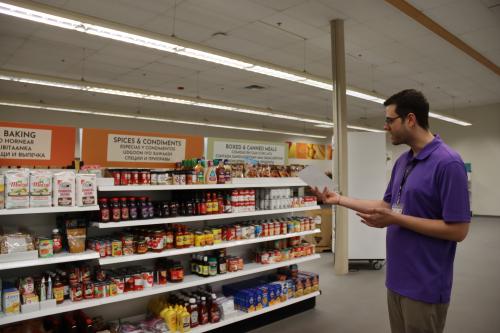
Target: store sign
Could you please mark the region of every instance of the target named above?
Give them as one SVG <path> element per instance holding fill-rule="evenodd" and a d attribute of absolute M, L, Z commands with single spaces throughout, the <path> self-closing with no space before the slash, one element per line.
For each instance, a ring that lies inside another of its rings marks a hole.
<path fill-rule="evenodd" d="M 10 127 L 0 127 L 0 157 L 4 158 L 21 159 L 50 160 L 51 154 L 51 149 L 52 131 L 50 130 L 33 129 Z"/>
<path fill-rule="evenodd" d="M 185 159 L 186 139 L 157 137 L 141 136 L 137 136 L 118 134 L 108 134 L 107 155 L 107 160 L 115 162 L 135 162 L 174 163 Z"/>
<path fill-rule="evenodd" d="M 287 161 L 286 150 L 286 145 L 282 143 L 238 140 L 229 139 L 209 138 L 208 141 L 208 159 L 227 159 L 233 161 L 237 161 L 244 162 L 253 161 L 264 164 L 286 165 Z"/>
<path fill-rule="evenodd" d="M 173 167 L 176 163 L 188 158 L 198 158 L 203 156 L 204 146 L 204 141 L 203 137 L 193 136 L 186 136 L 174 134 L 152 133 L 116 130 L 96 129 L 83 129 L 82 146 L 82 160 L 87 164 L 97 164 L 106 167 L 157 168 Z"/>
<path fill-rule="evenodd" d="M 332 160 L 332 146 L 323 144 L 295 142 L 287 142 L 288 148 L 288 158 L 293 159 L 316 160 Z"/>
<path fill-rule="evenodd" d="M 74 158 L 75 140 L 75 128 L 29 124 L 13 123 L 0 122 L 0 161 L 2 166 L 16 166 L 20 165 L 35 166 L 57 166 L 62 167 L 70 165 Z"/>

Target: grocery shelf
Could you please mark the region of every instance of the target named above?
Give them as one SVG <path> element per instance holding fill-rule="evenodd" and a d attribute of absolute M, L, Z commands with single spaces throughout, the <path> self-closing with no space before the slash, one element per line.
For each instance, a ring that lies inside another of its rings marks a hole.
<path fill-rule="evenodd" d="M 173 291 L 217 282 L 267 271 L 273 270 L 277 268 L 314 260 L 321 258 L 319 254 L 313 255 L 294 259 L 273 264 L 269 264 L 265 265 L 256 263 L 246 264 L 244 270 L 215 276 L 206 278 L 193 275 L 187 275 L 182 283 L 170 283 L 166 286 L 158 286 L 141 291 L 129 292 L 115 296 L 89 300 L 84 300 L 77 302 L 66 301 L 55 307 L 28 313 L 23 313 L 12 315 L 0 315 L 0 325 L 8 324 L 40 317 L 82 309 L 134 299 L 160 294 Z"/>
<path fill-rule="evenodd" d="M 307 184 L 297 177 L 284 177 L 282 178 L 251 178 L 233 179 L 232 184 L 209 184 L 187 185 L 146 185 L 112 186 L 98 186 L 98 191 L 158 191 L 181 190 L 211 190 L 226 189 L 249 188 L 265 188 L 288 187 L 296 187 L 307 186 Z"/>
<path fill-rule="evenodd" d="M 243 217 L 263 216 L 268 215 L 290 213 L 309 211 L 321 209 L 318 205 L 304 207 L 270 210 L 260 210 L 249 212 L 237 213 L 217 214 L 209 215 L 187 216 L 139 220 L 116 222 L 106 222 L 108 223 L 93 222 L 91 225 L 98 228 L 118 228 L 139 226 L 148 225 L 152 225 L 174 223 L 205 221 L 234 218 Z"/>
<path fill-rule="evenodd" d="M 38 266 L 54 264 L 61 263 L 81 261 L 84 260 L 99 259 L 99 253 L 89 250 L 82 253 L 69 253 L 67 252 L 56 254 L 52 257 L 46 258 L 41 258 L 34 260 L 21 260 L 10 262 L 4 262 L 0 263 L 0 270 L 5 270 L 18 268 Z"/>
<path fill-rule="evenodd" d="M 98 204 L 93 206 L 77 207 L 78 206 L 70 207 L 44 207 L 30 208 L 8 209 L 0 209 L 0 215 L 12 215 L 29 214 L 52 213 L 80 212 L 90 211 L 94 211 L 99 210 Z"/>
<path fill-rule="evenodd" d="M 239 311 L 238 314 L 228 319 L 222 320 L 217 323 L 212 323 L 199 326 L 190 330 L 189 332 L 194 333 L 200 333 L 209 331 L 218 328 L 260 315 L 294 304 L 319 296 L 321 293 L 317 291 L 300 297 L 290 299 L 284 302 L 258 310 L 253 312 L 247 313 Z"/>
<path fill-rule="evenodd" d="M 113 264 L 134 261 L 132 262 L 143 260 L 187 254 L 194 253 L 224 248 L 234 247 L 283 239 L 319 233 L 321 229 L 315 229 L 313 230 L 266 237 L 262 237 L 235 241 L 223 242 L 222 243 L 209 246 L 199 247 L 193 247 L 182 249 L 177 249 L 167 250 L 159 253 L 149 252 L 145 254 L 137 254 L 125 256 L 107 257 L 99 259 L 99 265 L 108 265 Z"/>

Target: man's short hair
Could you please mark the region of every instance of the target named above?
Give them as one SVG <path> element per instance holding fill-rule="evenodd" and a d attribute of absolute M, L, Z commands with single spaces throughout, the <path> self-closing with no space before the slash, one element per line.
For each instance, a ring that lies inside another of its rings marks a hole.
<path fill-rule="evenodd" d="M 429 114 L 429 104 L 423 93 L 414 89 L 406 89 L 395 94 L 390 97 L 384 102 L 384 106 L 386 106 L 394 104 L 396 107 L 396 113 L 404 119 L 409 113 L 413 113 L 415 115 L 417 122 L 419 126 L 425 129 L 429 129 L 429 124 L 428 120 Z"/>

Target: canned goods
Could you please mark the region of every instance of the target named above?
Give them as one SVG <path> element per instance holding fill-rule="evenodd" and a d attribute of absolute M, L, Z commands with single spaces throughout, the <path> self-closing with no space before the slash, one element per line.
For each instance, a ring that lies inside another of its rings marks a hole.
<path fill-rule="evenodd" d="M 242 238 L 242 227 L 240 225 L 236 225 L 234 226 L 235 234 L 235 239 L 237 240 L 241 240 Z"/>
<path fill-rule="evenodd" d="M 87 281 L 83 282 L 83 298 L 86 299 L 93 299 L 94 297 L 94 285 L 92 281 Z"/>
<path fill-rule="evenodd" d="M 124 276 L 115 276 L 113 279 L 114 282 L 116 286 L 116 290 L 117 294 L 121 294 L 125 292 L 125 280 Z"/>
<path fill-rule="evenodd" d="M 155 271 L 155 283 L 158 285 L 163 285 L 163 286 L 167 284 L 167 270 L 162 268 L 160 268 Z"/>
<path fill-rule="evenodd" d="M 198 232 L 195 232 L 194 241 L 196 247 L 201 247 L 206 245 L 205 242 L 205 234 L 200 231 L 196 231 Z"/>
<path fill-rule="evenodd" d="M 117 256 L 121 256 L 123 255 L 122 246 L 122 242 L 119 240 L 113 240 L 111 243 L 112 251 L 111 256 L 115 257 Z"/>
<path fill-rule="evenodd" d="M 121 170 L 120 179 L 120 185 L 129 185 L 131 181 L 131 172 L 127 170 Z"/>
<path fill-rule="evenodd" d="M 114 180 L 114 185 L 116 186 L 121 185 L 121 174 L 120 170 L 110 170 L 110 172 Z"/>
<path fill-rule="evenodd" d="M 205 230 L 204 233 L 205 245 L 210 246 L 214 245 L 214 236 L 211 230 Z"/>
<path fill-rule="evenodd" d="M 134 284 L 133 289 L 135 291 L 140 291 L 144 289 L 144 283 L 143 279 L 142 274 L 134 274 L 133 277 Z"/>
<path fill-rule="evenodd" d="M 261 237 L 265 236 L 263 234 L 263 225 L 261 224 L 256 224 L 254 227 L 254 232 L 255 238 Z"/>
<path fill-rule="evenodd" d="M 78 283 L 73 283 L 70 287 L 70 297 L 71 301 L 75 302 L 80 301 L 84 298 L 83 297 L 82 283 L 76 282 Z"/>
<path fill-rule="evenodd" d="M 94 284 L 94 299 L 103 298 L 105 294 L 105 284 L 101 282 Z"/>
<path fill-rule="evenodd" d="M 220 244 L 222 241 L 222 229 L 220 228 L 213 228 L 211 231 L 213 235 L 214 240 L 214 244 Z"/>
<path fill-rule="evenodd" d="M 124 277 L 125 281 L 125 292 L 133 291 L 134 289 L 135 282 L 134 277 L 133 275 L 127 275 Z"/>
<path fill-rule="evenodd" d="M 144 271 L 143 273 L 142 271 L 143 287 L 146 288 L 152 288 L 154 280 L 153 273 L 152 271 Z"/>
<path fill-rule="evenodd" d="M 116 280 L 111 280 L 107 286 L 109 286 L 109 290 L 107 294 L 107 296 L 114 296 L 118 295 L 118 290 L 117 285 L 115 281 Z"/>
<path fill-rule="evenodd" d="M 138 185 L 140 184 L 139 177 L 139 171 L 137 170 L 132 170 L 131 172 L 130 170 L 131 176 L 130 184 L 133 185 Z"/>

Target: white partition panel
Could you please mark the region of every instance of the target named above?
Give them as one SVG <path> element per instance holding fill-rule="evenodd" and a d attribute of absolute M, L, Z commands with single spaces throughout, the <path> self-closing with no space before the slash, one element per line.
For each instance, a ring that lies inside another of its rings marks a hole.
<path fill-rule="evenodd" d="M 363 199 L 382 199 L 386 188 L 386 141 L 384 133 L 349 132 L 348 135 L 348 196 Z M 381 229 L 371 228 L 360 222 L 360 218 L 353 211 L 349 211 L 349 223 L 348 230 L 349 238 L 348 259 L 386 259 L 385 240 L 386 229 Z"/>

